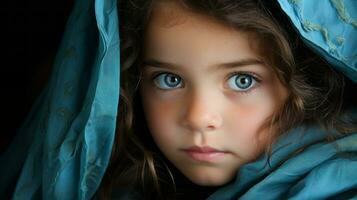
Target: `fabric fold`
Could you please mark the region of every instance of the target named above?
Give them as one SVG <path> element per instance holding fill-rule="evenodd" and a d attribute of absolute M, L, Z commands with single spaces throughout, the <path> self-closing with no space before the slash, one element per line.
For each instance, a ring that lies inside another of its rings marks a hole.
<path fill-rule="evenodd" d="M 6 184 L 16 178 L 16 173 L 20 172 L 12 199 L 90 199 L 96 191 L 108 165 L 115 134 L 118 101 L 119 101 L 120 65 L 117 5 L 116 1 L 86 0 L 77 0 L 68 21 L 61 45 L 56 56 L 51 77 L 44 94 L 37 102 L 26 122 L 9 148 L 1 157 L 1 161 L 13 160 L 10 165 L 0 165 L 0 170 L 4 175 L 1 184 L 1 197 L 7 192 Z M 18 151 L 19 156 L 15 158 L 10 158 L 16 154 Z M 15 170 L 12 166 L 16 166 Z"/>

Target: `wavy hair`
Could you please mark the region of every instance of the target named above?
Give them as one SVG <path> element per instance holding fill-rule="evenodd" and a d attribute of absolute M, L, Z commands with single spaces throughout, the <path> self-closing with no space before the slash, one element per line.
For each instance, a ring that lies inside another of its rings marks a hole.
<path fill-rule="evenodd" d="M 269 152 L 275 138 L 297 126 L 304 124 L 318 124 L 327 131 L 338 130 L 342 135 L 356 130 L 355 122 L 342 120 L 343 113 L 356 102 L 356 95 L 352 96 L 348 93 L 343 93 L 346 88 L 356 88 L 355 84 L 345 78 L 341 73 L 337 72 L 327 63 L 305 46 L 291 28 L 291 25 L 287 18 L 280 10 L 276 2 L 253 0 L 179 0 L 181 4 L 194 12 L 209 16 L 226 25 L 251 34 L 254 38 L 253 46 L 266 64 L 272 68 L 281 82 L 290 92 L 288 98 L 282 107 L 274 115 L 268 123 L 278 128 L 271 132 L 270 141 L 266 151 Z M 130 188 L 141 192 L 149 199 L 167 199 L 169 194 L 173 192 L 175 187 L 164 187 L 175 184 L 173 178 L 156 146 L 151 138 L 144 119 L 138 89 L 141 74 L 140 70 L 143 39 L 143 35 L 147 24 L 158 0 L 119 0 L 121 50 L 121 90 L 116 139 L 110 164 L 99 190 L 99 195 L 103 200 L 110 196 L 112 188 L 119 187 Z"/>

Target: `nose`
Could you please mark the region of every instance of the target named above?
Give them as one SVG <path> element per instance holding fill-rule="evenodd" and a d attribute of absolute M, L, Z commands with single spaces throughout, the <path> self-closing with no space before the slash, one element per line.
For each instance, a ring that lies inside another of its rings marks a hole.
<path fill-rule="evenodd" d="M 208 95 L 200 94 L 192 94 L 188 99 L 186 106 L 184 120 L 185 124 L 190 130 L 200 132 L 204 132 L 217 129 L 221 127 L 222 123 L 222 117 L 219 111 L 219 102 L 214 99 Z"/>

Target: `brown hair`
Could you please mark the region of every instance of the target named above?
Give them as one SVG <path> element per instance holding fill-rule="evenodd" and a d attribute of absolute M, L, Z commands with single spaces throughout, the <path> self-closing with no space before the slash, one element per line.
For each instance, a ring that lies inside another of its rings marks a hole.
<path fill-rule="evenodd" d="M 180 2 L 186 7 L 200 14 L 210 16 L 222 23 L 242 31 L 246 31 L 258 37 L 257 50 L 263 58 L 267 65 L 272 67 L 281 82 L 290 92 L 289 96 L 286 102 L 270 121 L 270 124 L 274 124 L 277 128 L 275 135 L 271 135 L 270 145 L 266 148 L 268 152 L 276 137 L 301 124 L 318 124 L 326 130 L 337 130 L 341 133 L 347 133 L 357 129 L 352 124 L 341 120 L 343 110 L 348 108 L 351 102 L 344 102 L 344 94 L 345 84 L 352 85 L 341 73 L 335 71 L 323 60 L 312 52 L 303 44 L 299 40 L 291 28 L 283 27 L 276 22 L 275 18 L 279 18 L 279 24 L 291 26 L 277 6 L 276 2 L 272 3 L 256 0 L 181 0 Z M 119 0 L 121 51 L 121 90 L 116 139 L 112 154 L 111 163 L 103 180 L 100 191 L 100 196 L 104 198 L 110 194 L 113 186 L 117 186 L 134 189 L 144 193 L 147 198 L 163 199 L 167 197 L 161 189 L 164 184 L 173 180 L 171 175 L 164 162 L 162 157 L 150 138 L 139 99 L 141 95 L 137 92 L 140 76 L 140 67 L 144 31 L 155 5 L 156 0 Z"/>

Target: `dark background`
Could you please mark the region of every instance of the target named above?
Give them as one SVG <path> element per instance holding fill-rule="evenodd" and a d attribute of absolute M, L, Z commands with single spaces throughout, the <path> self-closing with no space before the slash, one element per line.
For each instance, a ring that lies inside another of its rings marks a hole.
<path fill-rule="evenodd" d="M 1 31 L 0 40 L 1 58 L 0 62 L 1 86 L 1 122 L 0 137 L 0 154 L 10 142 L 20 127 L 34 102 L 46 83 L 52 68 L 52 63 L 62 37 L 68 17 L 73 6 L 73 0 L 52 0 L 48 1 L 42 0 L 39 1 L 21 0 L 12 1 L 6 0 L 1 2 L 0 9 L 0 15 Z"/>

